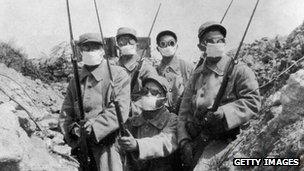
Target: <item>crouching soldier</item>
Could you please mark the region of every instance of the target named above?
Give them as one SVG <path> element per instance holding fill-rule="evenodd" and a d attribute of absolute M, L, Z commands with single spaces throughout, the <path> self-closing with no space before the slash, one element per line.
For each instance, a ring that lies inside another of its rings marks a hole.
<path fill-rule="evenodd" d="M 166 78 L 169 83 L 168 102 L 169 111 L 177 114 L 180 106 L 181 100 L 182 95 L 187 82 L 194 67 L 193 65 L 180 58 L 175 54 L 178 48 L 177 37 L 175 33 L 169 30 L 166 30 L 159 33 L 156 38 L 157 46 L 157 50 L 161 53 L 162 57 L 161 63 L 156 68 L 158 74 Z"/>
<path fill-rule="evenodd" d="M 141 64 L 140 57 L 137 53 L 137 42 L 136 31 L 131 28 L 123 27 L 118 29 L 116 37 L 117 43 L 118 48 L 120 53 L 119 58 L 118 65 L 123 67 L 127 72 L 131 78 L 131 102 L 132 100 L 131 108 L 132 106 L 130 115 L 135 115 L 141 112 L 140 111 L 136 106 L 135 106 L 133 102 L 137 101 L 139 96 L 138 92 L 139 92 L 142 86 L 142 80 L 149 77 L 153 75 L 157 75 L 156 69 L 146 60 L 142 61 L 142 65 L 139 64 Z"/>
<path fill-rule="evenodd" d="M 205 22 L 199 29 L 198 37 L 199 41 L 198 47 L 202 52 L 201 60 L 198 67 L 194 70 L 186 87 L 182 101 L 179 114 L 178 137 L 179 145 L 183 154 L 183 160 L 185 164 L 195 166 L 194 170 L 200 171 L 204 170 L 208 170 L 208 161 L 213 157 L 220 154 L 225 147 L 239 134 L 240 127 L 248 121 L 254 115 L 256 115 L 260 108 L 260 97 L 258 89 L 258 84 L 255 76 L 252 70 L 245 64 L 240 62 L 236 64 L 232 73 L 229 77 L 229 81 L 219 107 L 217 111 L 213 112 L 207 111 L 212 107 L 222 82 L 225 69 L 228 64 L 232 59 L 225 55 L 225 45 L 226 29 L 220 24 L 216 22 Z"/>
<path fill-rule="evenodd" d="M 80 35 L 78 44 L 84 65 L 81 71 L 79 80 L 81 85 L 85 118 L 86 122 L 85 125 L 87 137 L 88 148 L 91 152 L 96 163 L 98 170 L 109 171 L 119 171 L 123 169 L 121 158 L 121 154 L 117 142 L 118 128 L 119 128 L 114 105 L 110 100 L 114 98 L 118 102 L 122 112 L 123 119 L 127 121 L 130 102 L 130 81 L 128 75 L 123 68 L 116 66 L 111 66 L 113 77 L 113 84 L 111 81 L 109 73 L 109 69 L 106 60 L 103 58 L 104 54 L 103 46 L 99 34 L 91 33 Z M 77 153 L 79 138 L 79 126 L 77 121 L 80 116 L 77 99 L 75 79 L 72 79 L 67 87 L 66 96 L 63 103 L 59 123 L 62 131 L 68 144 L 72 147 L 73 151 Z M 115 90 L 116 97 L 112 97 Z"/>
<path fill-rule="evenodd" d="M 177 124 L 177 116 L 169 111 L 164 105 L 166 101 L 167 87 L 168 82 L 163 78 L 158 76 L 153 78 L 148 78 L 143 80 L 143 88 L 141 91 L 141 99 L 136 103 L 140 103 L 142 109 L 142 113 L 129 119 L 126 124 L 126 126 L 132 135 L 128 137 L 122 137 L 119 139 L 119 143 L 122 149 L 130 153 L 132 156 L 128 166 L 129 170 L 154 171 L 167 171 L 174 170 L 174 155 L 172 154 L 177 148 L 176 128 Z"/>

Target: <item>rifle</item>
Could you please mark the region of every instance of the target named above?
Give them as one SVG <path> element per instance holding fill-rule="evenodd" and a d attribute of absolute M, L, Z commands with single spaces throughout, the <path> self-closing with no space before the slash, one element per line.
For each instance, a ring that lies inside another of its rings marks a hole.
<path fill-rule="evenodd" d="M 250 18 L 243 36 L 241 40 L 236 53 L 234 57 L 229 63 L 229 65 L 228 65 L 225 73 L 223 79 L 223 81 L 220 87 L 218 94 L 217 94 L 213 105 L 210 111 L 213 112 L 217 111 L 218 108 L 221 102 L 221 100 L 224 95 L 229 79 L 229 78 L 233 71 L 235 66 L 237 63 L 237 59 L 242 46 L 243 42 L 245 38 L 250 25 L 254 15 L 257 7 L 260 0 L 257 0 L 254 8 Z"/>
<path fill-rule="evenodd" d="M 106 53 L 105 55 L 106 55 L 107 64 L 109 75 L 110 75 L 111 85 L 113 89 L 113 93 L 111 97 L 111 102 L 113 102 L 115 109 L 119 126 L 119 134 L 122 136 L 129 136 L 129 134 L 126 128 L 125 127 L 123 119 L 121 112 L 121 110 L 119 106 L 119 102 L 114 100 L 116 96 L 113 84 L 114 83 L 113 78 L 113 77 L 109 60 L 110 54 L 109 56 L 110 51 L 107 50 L 107 47 L 105 39 L 104 39 L 100 21 L 99 14 L 97 6 L 96 0 L 94 0 L 95 12 L 96 12 L 99 28 L 100 33 L 103 45 L 105 49 L 104 49 Z M 133 163 L 134 159 L 133 161 L 134 156 L 130 153 L 126 153 L 126 158 L 124 164 L 125 169 L 127 166 L 127 162 L 130 162 L 131 165 L 135 165 L 137 164 Z"/>
<path fill-rule="evenodd" d="M 86 136 L 84 125 L 85 124 L 84 120 L 85 116 L 84 114 L 82 97 L 78 71 L 77 59 L 76 54 L 76 50 L 75 41 L 74 41 L 72 28 L 70 12 L 69 5 L 69 0 L 66 0 L 67 11 L 68 17 L 69 28 L 70 36 L 70 42 L 72 51 L 71 58 L 72 63 L 73 67 L 75 83 L 76 87 L 77 101 L 78 99 L 78 105 L 80 112 L 80 118 L 77 118 L 77 122 L 79 123 L 80 127 L 80 141 L 79 139 L 80 147 L 80 152 L 77 154 L 80 161 L 80 167 L 84 170 L 90 170 L 90 168 L 89 164 L 90 160 L 88 156 L 88 149 L 87 145 Z"/>
<path fill-rule="evenodd" d="M 196 129 L 200 130 L 204 130 L 208 129 L 209 125 L 209 122 L 208 113 L 217 111 L 218 108 L 221 102 L 221 100 L 224 94 L 230 77 L 234 69 L 234 67 L 237 63 L 236 61 L 242 45 L 250 25 L 255 12 L 258 4 L 260 0 L 257 0 L 256 4 L 254 8 L 248 23 L 244 34 L 239 45 L 236 53 L 234 57 L 229 63 L 225 70 L 226 71 L 224 75 L 223 80 L 218 93 L 213 104 L 212 108 L 207 111 L 202 121 L 202 123 L 197 125 L 196 127 L 194 124 L 192 129 L 196 130 Z M 202 146 L 202 137 L 200 136 L 203 136 L 203 142 L 204 142 L 203 146 L 207 145 L 210 138 L 209 136 L 205 136 L 209 135 L 207 130 L 206 134 L 204 134 L 198 135 L 201 133 L 197 133 L 199 134 L 192 136 L 198 141 L 200 141 L 200 145 Z M 199 156 L 203 153 L 204 149 L 204 147 L 202 147 L 198 149 L 200 151 L 197 151 L 196 155 Z M 239 130 L 236 128 L 234 129 L 229 131 L 229 133 L 235 134 L 234 133 Z M 198 159 L 198 158 L 193 162 L 196 163 Z M 203 62 L 203 66 L 204 64 L 206 60 L 204 60 Z"/>
<path fill-rule="evenodd" d="M 119 125 L 119 131 L 122 137 L 123 136 L 128 136 L 128 134 L 124 125 L 123 119 L 122 117 L 121 110 L 119 106 L 119 102 L 117 101 L 115 101 L 116 93 L 115 93 L 113 84 L 114 82 L 111 68 L 109 60 L 110 54 L 109 56 L 109 52 L 107 48 L 106 42 L 104 38 L 101 26 L 100 17 L 99 19 L 99 14 L 97 6 L 96 0 L 94 0 L 94 2 L 95 10 L 98 22 L 99 29 L 103 45 L 104 49 L 106 53 L 105 55 L 106 57 L 107 64 L 109 75 L 110 75 L 111 85 L 113 89 L 113 96 L 111 96 L 111 101 L 114 104 L 117 117 Z"/>
<path fill-rule="evenodd" d="M 131 83 L 131 91 L 132 91 L 136 83 L 137 79 L 139 75 L 139 72 L 143 64 L 144 56 L 145 53 L 148 47 L 148 45 L 147 45 L 142 52 L 140 59 L 139 58 L 139 63 L 135 72 L 132 78 Z M 149 32 L 148 37 L 150 37 L 152 31 L 155 24 L 155 22 L 157 18 L 161 5 L 161 3 L 160 3 L 157 11 L 154 18 Z"/>

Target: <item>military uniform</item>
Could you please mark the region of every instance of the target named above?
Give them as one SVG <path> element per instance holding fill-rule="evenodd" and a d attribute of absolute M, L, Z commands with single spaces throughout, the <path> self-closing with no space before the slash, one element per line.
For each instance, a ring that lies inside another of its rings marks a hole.
<path fill-rule="evenodd" d="M 131 107 L 130 116 L 134 115 L 138 115 L 141 112 L 139 108 L 135 105 L 134 104 L 135 101 L 137 101 L 139 96 L 138 93 L 142 87 L 141 83 L 143 79 L 147 78 L 154 75 L 158 75 L 156 70 L 148 60 L 144 60 L 141 66 L 139 64 L 140 57 L 137 53 L 133 55 L 127 55 L 127 58 L 122 55 L 121 55 L 118 61 L 118 65 L 124 68 L 127 72 L 131 78 L 130 77 L 131 83 Z M 120 37 L 127 35 L 131 37 L 135 40 L 137 41 L 136 32 L 133 28 L 122 27 L 118 29 L 116 37 L 117 41 Z M 136 79 L 134 76 L 135 76 L 136 71 L 140 71 L 139 72 Z"/>
<path fill-rule="evenodd" d="M 154 171 L 170 171 L 176 169 L 175 153 L 174 153 L 177 148 L 177 116 L 174 114 L 169 112 L 165 106 L 160 107 L 162 108 L 152 111 L 142 111 L 139 116 L 134 116 L 126 122 L 126 126 L 136 140 L 138 145 L 138 151 L 133 152 L 133 156 L 132 161 L 129 166 L 129 170 Z M 156 81 L 163 89 L 166 93 L 164 94 L 166 95 L 168 91 L 168 83 L 165 78 L 158 76 L 154 76 L 143 80 L 143 85 L 150 81 Z"/>
<path fill-rule="evenodd" d="M 90 137 L 89 147 L 92 151 L 99 170 L 110 170 L 117 171 L 122 170 L 121 153 L 116 141 L 117 135 L 117 131 L 119 127 L 115 110 L 114 105 L 111 101 L 111 96 L 118 102 L 122 112 L 123 120 L 126 121 L 128 117 L 128 113 L 130 105 L 130 80 L 127 73 L 121 67 L 115 66 L 111 66 L 114 81 L 112 83 L 109 76 L 108 66 L 104 58 L 101 63 L 97 68 L 90 72 L 84 67 L 81 72 L 80 77 L 85 115 L 85 119 L 90 121 L 92 124 L 92 133 Z M 69 84 L 67 89 L 67 93 L 62 106 L 62 111 L 60 115 L 60 126 L 63 133 L 68 144 L 74 149 L 77 145 L 77 140 L 72 138 L 70 133 L 76 123 L 77 118 L 79 118 L 79 111 L 77 103 L 77 97 L 75 84 L 75 80 L 73 78 Z M 115 91 L 116 97 L 113 96 L 113 91 Z"/>
<path fill-rule="evenodd" d="M 142 87 L 142 80 L 153 76 L 158 75 L 156 70 L 148 60 L 144 60 L 141 68 L 139 68 L 138 69 L 139 63 L 137 60 L 140 58 L 138 55 L 133 55 L 135 56 L 131 59 L 134 61 L 132 61 L 127 64 L 123 64 L 122 59 L 119 59 L 118 64 L 118 65 L 124 67 L 127 72 L 131 78 L 130 79 L 132 80 L 136 71 L 137 70 L 139 69 L 139 73 L 137 78 L 136 79 L 133 89 L 131 91 L 131 99 L 132 101 L 136 101 L 138 97 L 138 93 Z"/>
<path fill-rule="evenodd" d="M 154 113 L 154 118 L 147 118 L 145 113 L 143 113 L 130 119 L 126 124 L 128 128 L 131 132 L 133 136 L 137 139 L 139 149 L 134 162 L 135 162 L 137 167 L 134 168 L 134 164 L 129 166 L 129 170 L 155 171 L 168 171 L 173 170 L 173 165 L 174 160 L 172 154 L 177 148 L 177 136 L 176 138 L 177 117 L 175 114 L 171 113 L 164 107 L 163 108 Z"/>
<path fill-rule="evenodd" d="M 168 106 L 170 111 L 174 113 L 178 114 L 179 107 L 181 102 L 182 95 L 184 91 L 184 89 L 190 77 L 190 75 L 194 67 L 193 65 L 189 63 L 182 59 L 180 59 L 176 56 L 174 56 L 171 61 L 167 64 L 163 62 L 159 63 L 161 64 L 156 67 L 156 69 L 159 75 L 165 77 L 169 83 L 168 102 Z"/>
<path fill-rule="evenodd" d="M 260 108 L 260 97 L 256 78 L 252 70 L 244 63 L 238 63 L 235 67 L 230 77 L 218 111 L 223 112 L 224 116 L 223 130 L 211 132 L 208 128 L 203 128 L 201 134 L 207 135 L 209 137 L 208 144 L 205 148 L 203 154 L 200 156 L 195 156 L 200 158 L 195 170 L 209 170 L 205 163 L 212 157 L 219 153 L 234 139 L 235 139 L 241 125 L 245 123 L 254 115 L 256 115 Z M 203 106 L 204 110 L 211 108 L 215 98 L 221 85 L 224 73 L 224 69 L 231 59 L 225 55 L 216 65 L 202 65 L 195 69 L 185 89 L 179 113 L 178 138 L 179 143 L 186 139 L 192 140 L 190 136 L 186 130 L 185 126 L 187 122 L 201 122 L 201 118 L 203 118 L 204 112 L 199 109 Z"/>

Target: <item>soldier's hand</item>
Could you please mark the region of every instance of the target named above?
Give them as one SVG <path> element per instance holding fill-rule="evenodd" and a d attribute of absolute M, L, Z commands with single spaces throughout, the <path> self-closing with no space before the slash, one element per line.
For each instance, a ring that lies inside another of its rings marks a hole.
<path fill-rule="evenodd" d="M 193 153 L 192 145 L 190 141 L 189 140 L 185 140 L 185 141 L 181 146 L 181 153 L 182 151 L 181 158 L 182 160 L 184 165 L 188 166 L 192 166 L 194 161 L 193 156 L 194 156 Z"/>
<path fill-rule="evenodd" d="M 92 132 L 92 123 L 93 125 L 92 121 L 89 120 L 85 122 L 84 127 L 87 135 L 90 135 Z"/>
<path fill-rule="evenodd" d="M 80 127 L 77 125 L 76 125 L 72 128 L 71 133 L 71 134 L 79 138 L 80 136 Z"/>
<path fill-rule="evenodd" d="M 138 149 L 138 144 L 136 140 L 128 130 L 127 131 L 129 136 L 124 136 L 119 138 L 118 141 L 119 144 L 122 149 L 128 151 L 134 151 Z"/>
<path fill-rule="evenodd" d="M 205 120 L 207 123 L 212 123 L 222 120 L 224 116 L 224 114 L 223 110 L 220 109 L 214 112 L 208 111 L 206 115 Z"/>
<path fill-rule="evenodd" d="M 218 120 L 223 119 L 224 115 L 224 114 L 223 110 L 219 109 L 217 111 L 213 113 L 215 119 L 220 119 Z"/>
<path fill-rule="evenodd" d="M 193 140 L 194 139 L 200 134 L 200 133 L 202 129 L 197 123 L 189 121 L 189 123 L 188 121 L 185 125 L 185 128 L 187 132 Z"/>
<path fill-rule="evenodd" d="M 221 110 L 219 110 L 215 112 L 208 112 L 207 116 L 206 116 L 205 120 L 208 126 L 210 132 L 215 133 L 221 133 L 225 131 L 225 128 L 226 130 L 224 123 L 225 125 L 226 120 L 224 118 L 224 112 Z"/>

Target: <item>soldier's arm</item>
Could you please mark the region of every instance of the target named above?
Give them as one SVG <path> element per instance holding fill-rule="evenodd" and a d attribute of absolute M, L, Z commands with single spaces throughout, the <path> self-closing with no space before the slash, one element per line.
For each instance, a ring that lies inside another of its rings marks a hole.
<path fill-rule="evenodd" d="M 91 121 L 93 122 L 92 126 L 95 137 L 97 142 L 98 142 L 111 133 L 119 128 L 115 108 L 113 103 L 107 105 L 105 109 L 95 118 Z M 124 123 L 127 119 L 129 114 L 130 100 L 130 80 L 128 74 L 123 70 L 118 70 L 120 71 L 116 73 L 116 77 L 114 74 L 114 90 L 116 94 L 115 100 L 119 102 L 119 107 L 120 107 Z M 110 95 L 112 90 L 108 92 Z"/>
<path fill-rule="evenodd" d="M 72 91 L 73 91 L 72 84 L 72 79 L 69 84 L 66 91 L 66 96 L 65 96 L 59 117 L 59 125 L 62 132 L 65 137 L 65 139 L 70 146 L 72 142 L 72 141 L 70 138 L 70 132 L 73 124 L 75 123 L 73 117 L 71 116 L 75 116 L 74 105 L 74 99 Z"/>
<path fill-rule="evenodd" d="M 138 159 L 142 160 L 145 159 L 149 159 L 168 156 L 169 155 L 177 149 L 177 138 L 176 134 L 177 124 L 177 116 L 174 114 L 169 114 L 171 115 L 167 124 L 165 127 L 159 134 L 152 137 L 149 137 L 138 139 L 137 140 L 139 152 L 138 150 Z"/>
<path fill-rule="evenodd" d="M 236 93 L 238 100 L 229 103 L 222 106 L 220 106 L 218 110 L 220 110 L 225 113 L 224 114 L 226 119 L 227 124 L 227 128 L 225 129 L 229 130 L 234 128 L 248 121 L 252 116 L 257 114 L 260 109 L 261 105 L 260 96 L 258 89 L 258 83 L 256 79 L 256 77 L 254 73 L 250 68 L 245 65 L 239 65 L 241 66 L 236 66 L 234 76 L 235 82 L 234 82 Z"/>
<path fill-rule="evenodd" d="M 189 80 L 187 84 L 183 93 L 182 101 L 180 106 L 178 118 L 178 127 L 177 129 L 178 143 L 180 146 L 180 143 L 184 140 L 188 139 L 189 141 L 191 139 L 185 128 L 185 123 L 193 117 L 192 103 L 192 97 L 194 93 L 193 87 L 192 85 L 194 81 L 193 80 L 194 75 L 191 75 Z"/>

